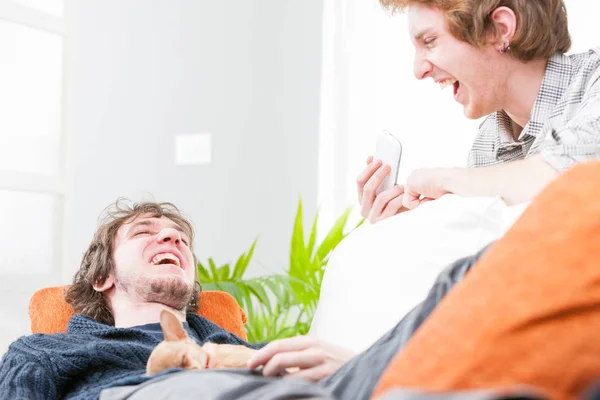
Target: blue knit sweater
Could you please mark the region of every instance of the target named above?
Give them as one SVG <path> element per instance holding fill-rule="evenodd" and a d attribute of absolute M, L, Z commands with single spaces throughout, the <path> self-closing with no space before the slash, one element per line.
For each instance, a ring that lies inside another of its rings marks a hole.
<path fill-rule="evenodd" d="M 38 334 L 22 337 L 10 345 L 9 349 L 0 363 L 0 398 L 16 400 L 55 399 L 97 399 L 102 389 L 114 386 L 139 384 L 152 378 L 144 376 L 147 361 L 152 351 L 160 340 L 149 333 L 137 328 L 117 328 L 99 323 L 88 317 L 76 314 L 71 319 L 67 328 L 67 334 Z M 224 344 L 237 344 L 256 348 L 197 314 L 188 314 L 187 319 L 190 328 L 197 333 L 202 343 L 209 342 Z M 171 373 L 180 369 L 173 369 L 163 373 Z"/>

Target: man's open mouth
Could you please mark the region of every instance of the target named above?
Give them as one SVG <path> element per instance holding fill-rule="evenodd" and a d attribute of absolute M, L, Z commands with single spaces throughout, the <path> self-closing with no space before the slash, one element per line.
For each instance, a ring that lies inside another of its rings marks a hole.
<path fill-rule="evenodd" d="M 439 82 L 439 84 L 442 89 L 444 89 L 449 86 L 453 85 L 453 93 L 454 97 L 456 97 L 459 91 L 460 86 L 460 82 L 457 80 L 453 78 L 443 80 Z"/>
<path fill-rule="evenodd" d="M 154 265 L 174 265 L 178 267 L 182 267 L 180 261 L 178 257 L 172 253 L 165 252 L 167 253 L 160 253 L 156 255 L 152 258 L 151 263 Z"/>

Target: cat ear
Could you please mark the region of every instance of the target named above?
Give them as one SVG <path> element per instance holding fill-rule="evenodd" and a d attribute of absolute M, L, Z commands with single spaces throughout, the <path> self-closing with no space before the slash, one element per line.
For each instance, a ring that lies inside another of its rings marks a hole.
<path fill-rule="evenodd" d="M 174 314 L 166 310 L 161 310 L 160 321 L 161 328 L 163 332 L 165 341 L 180 341 L 189 338 L 181 322 L 177 318 Z"/>

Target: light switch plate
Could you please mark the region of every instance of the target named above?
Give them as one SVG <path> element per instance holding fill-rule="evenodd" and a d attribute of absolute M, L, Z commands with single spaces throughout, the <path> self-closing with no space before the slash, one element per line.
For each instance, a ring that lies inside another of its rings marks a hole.
<path fill-rule="evenodd" d="M 210 164 L 212 161 L 212 152 L 211 133 L 196 133 L 194 134 L 180 134 L 176 136 L 175 149 L 176 153 L 175 157 L 176 165 L 195 165 Z"/>

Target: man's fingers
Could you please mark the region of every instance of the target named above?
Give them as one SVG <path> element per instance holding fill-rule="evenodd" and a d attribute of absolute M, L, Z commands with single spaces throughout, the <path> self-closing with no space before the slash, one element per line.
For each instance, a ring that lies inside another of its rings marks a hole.
<path fill-rule="evenodd" d="M 311 337 L 305 336 L 279 340 L 273 342 L 258 352 L 249 363 L 249 367 L 253 369 L 261 365 L 263 376 L 276 376 L 287 370 L 290 373 L 297 377 L 302 377 L 309 379 L 318 380 L 330 375 L 344 363 L 354 356 L 353 352 L 347 349 L 321 341 Z"/>
<path fill-rule="evenodd" d="M 314 337 L 308 336 L 299 336 L 295 337 L 277 340 L 276 340 L 268 344 L 254 354 L 250 359 L 247 366 L 251 369 L 259 368 L 259 366 L 264 365 L 277 354 L 287 352 L 300 351 L 315 345 L 318 341 Z"/>
<path fill-rule="evenodd" d="M 407 210 L 403 206 L 404 193 L 402 193 L 388 203 L 381 214 L 381 219 L 389 218 L 399 213 L 402 209 Z"/>
<path fill-rule="evenodd" d="M 413 192 L 410 188 L 411 187 L 407 187 L 406 186 L 405 191 L 403 198 L 403 206 L 411 210 L 415 208 L 419 205 L 420 201 L 420 194 L 418 193 Z"/>
<path fill-rule="evenodd" d="M 376 160 L 369 163 L 365 169 L 359 174 L 356 181 L 359 200 L 359 204 L 362 204 L 364 196 L 364 188 L 367 183 L 382 164 L 382 160 Z"/>
<path fill-rule="evenodd" d="M 338 368 L 332 364 L 326 363 L 309 369 L 299 370 L 299 371 L 284 375 L 284 379 L 303 379 L 310 380 L 315 382 L 325 378 L 333 374 Z"/>
<path fill-rule="evenodd" d="M 376 191 L 383 181 L 388 174 L 390 173 L 391 169 L 388 165 L 383 165 L 379 168 L 378 168 L 363 187 L 362 193 L 361 210 L 361 215 L 365 218 L 367 218 L 370 212 L 376 197 Z"/>
<path fill-rule="evenodd" d="M 371 163 L 373 160 L 373 156 L 368 156 L 366 162 L 367 165 Z"/>
<path fill-rule="evenodd" d="M 307 349 L 302 351 L 281 353 L 274 355 L 264 366 L 262 372 L 264 376 L 277 376 L 286 369 L 296 367 L 301 369 L 309 369 L 324 363 L 325 359 L 324 354 L 315 351 L 311 349 Z"/>
<path fill-rule="evenodd" d="M 402 186 L 395 186 L 376 196 L 375 200 L 367 218 L 372 224 L 382 219 L 384 219 L 382 214 L 384 210 L 393 200 L 397 202 L 396 198 L 401 197 L 404 190 Z M 401 202 L 400 204 L 397 209 L 401 208 Z"/>

